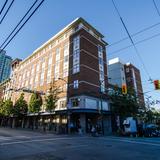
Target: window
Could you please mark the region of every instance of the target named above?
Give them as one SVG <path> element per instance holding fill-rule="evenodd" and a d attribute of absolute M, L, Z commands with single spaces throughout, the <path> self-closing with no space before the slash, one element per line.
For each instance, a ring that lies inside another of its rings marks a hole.
<path fill-rule="evenodd" d="M 129 73 L 130 69 L 129 71 L 129 68 L 126 68 L 126 73 Z"/>
<path fill-rule="evenodd" d="M 55 80 L 58 80 L 59 76 L 59 68 L 60 64 L 59 66 L 60 63 L 58 61 L 55 65 L 55 70 L 54 68 L 55 75 L 54 73 Z"/>
<path fill-rule="evenodd" d="M 45 62 L 42 63 L 42 68 L 45 68 Z"/>
<path fill-rule="evenodd" d="M 69 54 L 69 44 L 67 44 L 69 43 L 65 44 L 64 49 L 64 56 L 70 55 Z"/>
<path fill-rule="evenodd" d="M 36 69 L 36 72 L 39 72 L 40 66 L 38 62 Z"/>
<path fill-rule="evenodd" d="M 51 70 L 51 67 L 53 66 L 49 65 L 48 66 L 48 72 L 52 71 Z"/>
<path fill-rule="evenodd" d="M 68 55 L 64 57 L 64 63 L 68 63 L 69 60 L 69 56 Z"/>
<path fill-rule="evenodd" d="M 30 85 L 32 85 L 33 81 L 33 77 L 31 77 L 30 81 Z"/>
<path fill-rule="evenodd" d="M 79 49 L 73 52 L 73 59 L 79 59 L 80 55 L 80 50 Z"/>
<path fill-rule="evenodd" d="M 98 56 L 103 59 L 103 50 L 102 46 L 98 45 Z"/>
<path fill-rule="evenodd" d="M 36 74 L 35 78 L 35 82 L 39 81 L 38 80 L 38 74 Z"/>
<path fill-rule="evenodd" d="M 80 67 L 79 64 L 77 64 L 73 66 L 73 74 L 78 73 L 80 71 Z"/>
<path fill-rule="evenodd" d="M 60 49 L 58 47 L 56 50 L 56 61 L 59 61 L 60 59 Z"/>
<path fill-rule="evenodd" d="M 50 83 L 51 81 L 51 75 L 49 73 L 47 76 L 47 83 Z"/>
<path fill-rule="evenodd" d="M 78 98 L 75 98 L 71 99 L 72 108 L 73 107 L 78 107 L 80 102 L 80 99 Z"/>
<path fill-rule="evenodd" d="M 59 103 L 59 107 L 61 108 L 65 108 L 66 106 L 66 100 L 61 101 Z"/>
<path fill-rule="evenodd" d="M 77 80 L 75 80 L 73 84 L 73 87 L 74 89 L 78 89 L 79 85 L 79 81 Z"/>
<path fill-rule="evenodd" d="M 44 72 L 42 72 L 41 75 L 40 79 L 44 79 Z"/>
<path fill-rule="evenodd" d="M 28 79 L 25 84 L 25 87 L 28 87 Z"/>
<path fill-rule="evenodd" d="M 101 83 L 101 92 L 105 92 L 105 84 L 104 79 Z"/>
<path fill-rule="evenodd" d="M 50 56 L 48 60 L 48 65 L 51 65 L 52 63 L 52 58 Z"/>
<path fill-rule="evenodd" d="M 74 50 L 73 57 L 73 74 L 74 74 L 80 71 L 80 66 L 79 65 L 80 61 L 79 63 L 80 59 L 80 52 L 81 51 L 77 50 L 75 52 Z"/>
<path fill-rule="evenodd" d="M 55 64 L 55 73 L 59 72 L 59 65 L 60 67 L 59 63 L 59 62 Z"/>
<path fill-rule="evenodd" d="M 99 57 L 99 64 L 103 65 L 103 59 Z"/>
<path fill-rule="evenodd" d="M 103 65 L 99 64 L 99 69 L 100 71 L 104 71 L 104 69 Z"/>
<path fill-rule="evenodd" d="M 104 79 L 104 72 L 100 72 L 99 76 L 101 77 L 99 78 L 102 82 Z"/>
<path fill-rule="evenodd" d="M 58 80 L 59 76 L 59 73 L 55 73 L 55 80 Z"/>
<path fill-rule="evenodd" d="M 73 50 L 76 50 L 80 48 L 80 36 L 76 36 L 75 38 L 74 36 L 73 43 Z"/>
<path fill-rule="evenodd" d="M 30 73 L 31 72 L 27 71 L 27 79 L 29 77 Z"/>
<path fill-rule="evenodd" d="M 19 82 L 21 82 L 22 77 L 20 75 L 19 78 Z"/>
<path fill-rule="evenodd" d="M 63 71 L 63 77 L 67 77 L 68 75 L 68 68 L 65 68 Z"/>
<path fill-rule="evenodd" d="M 103 50 L 102 46 L 98 45 L 98 52 L 103 52 Z"/>

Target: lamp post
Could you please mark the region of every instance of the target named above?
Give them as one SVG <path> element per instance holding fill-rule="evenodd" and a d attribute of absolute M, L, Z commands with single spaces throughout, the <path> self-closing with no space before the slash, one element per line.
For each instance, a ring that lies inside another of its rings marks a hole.
<path fill-rule="evenodd" d="M 66 95 L 67 99 L 66 101 L 67 115 L 67 132 L 70 133 L 70 118 L 69 105 L 69 90 L 68 86 L 69 88 L 68 84 L 67 80 L 66 80 L 62 78 L 57 78 L 60 80 L 64 81 L 67 85 L 67 93 L 66 91 L 67 97 Z"/>
<path fill-rule="evenodd" d="M 103 114 L 103 105 L 102 96 L 104 93 L 102 92 L 105 92 L 105 87 L 104 86 L 106 85 L 103 86 L 104 88 L 104 91 L 102 91 L 102 87 L 101 89 L 103 83 L 105 83 L 105 80 L 101 80 L 99 81 L 100 85 L 100 101 L 101 111 L 100 115 L 101 113 L 101 121 L 102 131 L 102 135 L 104 135 L 104 121 L 103 117 L 104 119 Z M 107 77 L 108 80 L 112 78 Z"/>

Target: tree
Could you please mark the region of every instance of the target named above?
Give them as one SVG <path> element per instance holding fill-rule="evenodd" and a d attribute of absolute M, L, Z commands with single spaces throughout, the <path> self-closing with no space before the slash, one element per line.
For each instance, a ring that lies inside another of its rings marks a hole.
<path fill-rule="evenodd" d="M 24 126 L 24 118 L 26 117 L 23 117 L 27 114 L 28 110 L 28 105 L 24 98 L 24 93 L 22 93 L 19 98 L 15 103 L 14 108 L 14 115 L 19 116 L 17 117 L 22 118 L 22 129 Z"/>
<path fill-rule="evenodd" d="M 137 102 L 137 98 L 133 90 L 129 90 L 128 88 L 127 94 L 122 94 L 121 89 L 117 87 L 111 92 L 113 93 L 110 93 L 110 97 L 112 102 L 112 109 L 113 115 L 117 116 L 115 117 L 119 116 L 120 120 L 121 123 L 123 119 L 127 117 L 136 117 L 137 113 L 138 115 L 139 109 L 139 104 Z"/>
<path fill-rule="evenodd" d="M 33 93 L 31 96 L 29 104 L 29 112 L 32 113 L 39 113 L 41 105 L 42 105 L 42 96 L 41 98 L 40 94 L 36 93 Z"/>
<path fill-rule="evenodd" d="M 0 124 L 2 125 L 5 114 L 4 111 L 5 113 L 4 106 L 4 101 L 2 100 L 0 100 Z"/>
<path fill-rule="evenodd" d="M 4 103 L 4 112 L 5 116 L 11 116 L 14 112 L 13 105 L 13 101 L 12 103 L 11 99 L 7 99 Z"/>
<path fill-rule="evenodd" d="M 2 100 L 0 100 L 0 117 L 4 116 L 4 101 Z"/>
<path fill-rule="evenodd" d="M 112 111 L 120 116 L 126 118 L 124 117 L 130 116 L 134 116 L 138 113 L 138 109 L 139 105 L 138 105 L 136 96 L 132 93 L 132 94 L 129 92 L 125 95 L 122 94 L 120 90 L 116 90 L 114 91 L 113 91 L 111 95 L 110 96 L 110 97 L 112 101 Z"/>
<path fill-rule="evenodd" d="M 32 126 L 34 129 L 36 120 L 35 114 L 40 112 L 41 107 L 42 103 L 42 99 L 41 95 L 37 93 L 33 93 L 31 96 L 29 104 L 29 112 L 34 114 L 34 121 Z"/>
<path fill-rule="evenodd" d="M 51 116 L 52 113 L 55 109 L 57 105 L 57 102 L 59 98 L 58 96 L 59 92 L 59 89 L 54 85 L 56 84 L 52 83 L 51 87 L 50 87 L 48 95 L 45 97 L 45 105 L 46 111 L 50 112 L 50 127 L 51 129 L 52 114 Z"/>
<path fill-rule="evenodd" d="M 14 111 L 13 106 L 13 101 L 12 103 L 11 99 L 7 99 L 6 101 L 0 103 L 2 103 L 2 109 L 1 107 L 2 114 L 3 116 L 1 125 L 2 125 L 6 126 L 8 122 L 8 118 L 12 117 L 10 116 L 13 115 Z"/>
<path fill-rule="evenodd" d="M 15 103 L 14 108 L 14 114 L 18 116 L 25 116 L 23 115 L 27 114 L 28 110 L 28 105 L 26 101 L 24 99 L 24 93 L 22 93 L 19 98 Z"/>

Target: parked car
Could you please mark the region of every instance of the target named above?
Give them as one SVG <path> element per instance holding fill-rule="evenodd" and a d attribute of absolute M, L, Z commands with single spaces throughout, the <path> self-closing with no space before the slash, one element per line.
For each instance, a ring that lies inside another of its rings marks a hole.
<path fill-rule="evenodd" d="M 147 137 L 160 137 L 160 131 L 158 125 L 152 124 L 148 124 L 144 129 L 144 136 Z"/>

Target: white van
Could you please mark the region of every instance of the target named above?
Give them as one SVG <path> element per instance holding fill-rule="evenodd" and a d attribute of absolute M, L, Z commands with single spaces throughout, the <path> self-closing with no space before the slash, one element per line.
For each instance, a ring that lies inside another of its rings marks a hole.
<path fill-rule="evenodd" d="M 124 131 L 126 135 L 131 135 L 135 136 L 137 132 L 137 128 L 136 121 L 132 118 L 134 117 L 127 117 L 123 122 L 124 127 Z"/>

